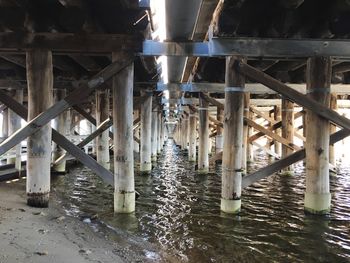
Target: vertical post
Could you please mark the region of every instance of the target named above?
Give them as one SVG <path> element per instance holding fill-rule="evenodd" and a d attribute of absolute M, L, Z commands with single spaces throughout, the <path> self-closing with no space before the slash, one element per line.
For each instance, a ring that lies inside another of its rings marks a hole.
<path fill-rule="evenodd" d="M 140 171 L 144 173 L 150 173 L 152 169 L 151 157 L 152 149 L 151 137 L 152 131 L 152 93 L 150 92 L 144 92 L 140 95 L 144 96 L 147 95 L 147 97 L 141 106 L 141 146 L 140 163 L 141 161 L 140 167 Z"/>
<path fill-rule="evenodd" d="M 11 110 L 9 110 L 8 113 L 8 131 L 9 135 L 11 135 L 21 128 L 21 118 L 15 113 Z M 15 157 L 8 158 L 7 161 L 8 164 L 15 164 L 15 168 L 19 170 L 20 170 L 21 166 L 21 149 L 22 147 L 20 142 L 19 144 L 14 147 L 15 151 Z M 22 104 L 23 102 L 23 91 L 22 89 L 18 89 L 14 91 L 14 99 L 18 102 Z"/>
<path fill-rule="evenodd" d="M 115 190 L 114 195 L 114 211 L 117 213 L 130 213 L 135 211 L 135 198 L 134 175 L 133 137 L 133 92 L 134 70 L 134 64 L 132 63 L 120 71 L 117 75 L 113 77 L 113 114 L 114 142 L 114 186 Z M 112 53 L 112 60 L 114 61 L 120 59 L 121 53 Z"/>
<path fill-rule="evenodd" d="M 96 155 L 97 149 L 96 151 L 97 147 L 97 138 L 95 138 L 92 143 L 92 154 L 95 155 Z M 96 106 L 93 102 L 92 104 L 91 111 L 93 117 L 96 119 Z M 91 123 L 92 127 L 92 132 L 96 131 L 96 126 L 92 124 Z"/>
<path fill-rule="evenodd" d="M 159 110 L 159 111 L 157 115 L 158 120 L 157 121 L 157 137 L 158 135 L 157 142 L 157 155 L 160 155 L 161 154 L 162 146 L 161 130 L 162 120 L 162 109 L 160 105 Z"/>
<path fill-rule="evenodd" d="M 222 166 L 222 187 L 221 210 L 227 213 L 239 213 L 241 206 L 241 195 L 242 173 L 242 155 L 243 125 L 244 103 L 244 94 L 245 78 L 235 69 L 234 64 L 237 63 L 244 62 L 244 58 L 236 56 L 232 56 L 230 57 L 226 57 L 226 71 L 225 78 L 226 86 L 225 91 L 224 136 L 224 144 Z"/>
<path fill-rule="evenodd" d="M 281 121 L 281 108 L 277 105 L 275 105 L 274 108 L 274 120 L 277 122 Z M 281 143 L 280 143 L 276 141 L 274 143 L 275 153 L 279 156 L 281 156 Z M 277 133 L 275 134 L 281 135 L 281 129 L 277 128 L 275 132 Z"/>
<path fill-rule="evenodd" d="M 315 113 L 307 109 L 306 114 L 306 120 L 307 124 L 306 129 L 306 186 L 304 204 L 305 211 L 315 214 L 324 214 L 330 212 L 331 198 L 329 182 L 329 121 L 319 116 Z M 306 76 L 307 82 L 307 92 L 309 97 L 329 107 L 330 101 L 330 95 L 331 69 L 332 64 L 330 57 L 314 57 L 307 60 L 307 72 Z"/>
<path fill-rule="evenodd" d="M 107 130 L 103 132 L 96 138 L 96 145 L 97 143 L 96 152 L 96 156 L 97 162 L 107 169 L 111 168 L 110 167 L 109 144 L 109 131 Z M 96 125 L 98 126 L 103 122 L 109 118 L 109 90 L 97 90 L 96 93 Z"/>
<path fill-rule="evenodd" d="M 242 169 L 244 170 L 243 173 L 246 173 L 247 171 L 247 166 L 248 142 L 248 126 L 246 122 L 243 122 L 243 138 L 242 153 L 243 151 L 242 158 Z M 249 105 L 250 107 L 250 93 L 246 92 L 244 94 L 244 117 L 249 118 L 250 116 Z"/>
<path fill-rule="evenodd" d="M 215 150 L 217 154 L 223 150 L 223 128 L 219 125 L 218 124 L 216 128 L 217 132 L 215 142 Z M 218 121 L 223 123 L 224 117 L 224 111 L 222 108 L 218 107 L 217 108 L 217 119 Z"/>
<path fill-rule="evenodd" d="M 196 152 L 197 130 L 196 132 L 197 126 L 197 119 L 194 111 L 191 108 L 189 118 L 189 152 L 188 157 L 190 162 L 196 162 Z"/>
<path fill-rule="evenodd" d="M 152 110 L 152 124 L 151 122 L 152 127 L 151 140 L 152 148 L 152 152 L 151 156 L 152 162 L 156 162 L 157 160 L 157 143 L 158 137 L 157 133 L 158 129 L 158 112 L 156 108 Z"/>
<path fill-rule="evenodd" d="M 198 173 L 202 173 L 204 174 L 209 172 L 209 158 L 208 154 L 209 142 L 209 122 L 208 107 L 208 103 L 200 94 L 199 99 L 199 106 L 198 110 L 199 114 L 199 127 L 198 131 L 199 135 L 198 156 Z"/>
<path fill-rule="evenodd" d="M 139 153 L 140 151 L 140 146 L 138 142 L 134 140 L 133 139 L 134 146 L 133 148 L 136 153 Z M 135 120 L 136 119 L 140 116 L 139 111 L 140 110 L 134 110 L 133 116 Z M 137 138 L 139 138 L 139 130 L 137 127 L 134 132 L 134 136 Z"/>
<path fill-rule="evenodd" d="M 67 112 L 62 113 L 56 117 L 55 122 L 55 126 L 54 128 L 60 133 L 65 136 L 66 136 L 67 130 L 67 123 L 66 125 L 67 119 Z M 52 144 L 54 145 L 53 152 L 53 162 L 55 161 L 62 155 L 66 152 L 63 148 L 58 145 L 54 143 Z M 54 99 L 55 101 L 59 101 L 66 97 L 66 90 L 62 89 L 58 89 L 54 91 Z M 58 172 L 65 172 L 66 170 L 66 162 L 64 159 L 63 161 L 53 166 L 53 169 Z"/>
<path fill-rule="evenodd" d="M 334 145 L 330 145 L 329 148 L 329 159 L 330 163 L 334 166 L 336 165 L 335 151 L 335 147 Z M 334 110 L 337 110 L 337 94 L 332 93 L 330 97 L 330 108 Z M 336 125 L 330 123 L 330 134 L 336 132 Z"/>
<path fill-rule="evenodd" d="M 186 134 L 187 130 L 187 125 L 186 127 L 187 122 L 185 112 L 182 116 L 182 127 L 181 125 L 182 129 L 181 133 L 182 141 L 182 150 L 186 150 L 187 132 Z"/>
<path fill-rule="evenodd" d="M 247 142 L 247 163 L 250 163 L 254 162 L 254 148 L 252 144 Z M 253 128 L 249 126 L 248 127 L 248 134 L 247 136 L 248 138 L 252 136 L 253 134 Z M 253 122 L 254 120 L 254 116 L 253 112 L 249 111 L 249 117 Z"/>
<path fill-rule="evenodd" d="M 34 207 L 48 207 L 50 187 L 50 172 L 51 150 L 51 124 L 48 123 L 32 135 L 28 137 L 27 144 L 27 178 L 26 182 L 27 204 Z M 28 90 L 28 120 L 31 120 L 39 114 L 47 109 L 52 105 L 53 97 L 53 79 L 52 56 L 52 51 L 35 49 L 36 50 L 31 50 L 26 53 L 26 63 Z"/>
<path fill-rule="evenodd" d="M 293 143 L 294 135 L 294 103 L 286 98 L 282 98 L 282 137 L 288 140 L 289 142 Z M 293 153 L 293 150 L 284 145 L 282 145 L 282 158 L 283 158 Z M 282 174 L 287 175 L 293 175 L 293 167 L 292 165 L 290 166 L 285 168 L 282 172 Z"/>
<path fill-rule="evenodd" d="M 3 110 L 2 115 L 3 116 L 2 123 L 2 135 L 4 141 L 8 136 L 8 115 L 9 109 L 7 108 Z"/>

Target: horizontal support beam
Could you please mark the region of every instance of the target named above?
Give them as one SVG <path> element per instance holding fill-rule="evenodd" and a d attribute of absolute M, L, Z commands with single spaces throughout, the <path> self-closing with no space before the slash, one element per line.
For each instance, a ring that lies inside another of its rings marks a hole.
<path fill-rule="evenodd" d="M 281 99 L 251 99 L 250 101 L 250 105 L 257 106 L 261 106 L 266 107 L 270 106 L 281 105 Z M 199 99 L 197 98 L 181 98 L 183 99 L 174 100 L 168 99 L 170 100 L 164 99 L 162 99 L 162 104 L 171 103 L 173 103 L 185 105 L 199 105 Z M 337 99 L 337 104 L 338 108 L 350 108 L 350 100 Z M 222 103 L 224 103 L 224 99 L 215 99 L 218 101 Z"/>
<path fill-rule="evenodd" d="M 226 92 L 225 91 L 225 83 L 166 83 L 168 84 L 161 83 L 157 83 L 157 91 L 163 91 L 168 90 L 172 91 L 195 92 L 222 93 Z M 245 88 L 246 92 L 253 94 L 277 94 L 277 92 L 259 83 L 246 83 Z M 350 84 L 332 84 L 330 93 L 335 93 L 339 95 L 346 95 L 350 94 Z M 291 88 L 303 94 L 306 94 L 306 84 L 290 84 L 286 84 Z"/>
<path fill-rule="evenodd" d="M 188 56 L 205 57 L 209 57 L 209 48 L 208 43 L 202 42 L 161 42 L 150 40 L 145 40 L 143 43 L 143 47 L 142 56 L 163 56 L 161 55 L 170 56 Z"/>
<path fill-rule="evenodd" d="M 237 38 L 215 37 L 209 39 L 209 42 L 160 42 L 149 40 L 143 41 L 143 51 L 140 55 L 147 56 L 179 56 L 186 57 L 190 56 L 201 57 L 229 56 L 234 55 L 241 55 L 250 58 L 284 59 L 293 58 L 306 58 L 316 56 L 330 56 L 341 59 L 346 58 L 350 58 L 350 41 L 343 39 L 287 39 L 265 38 Z"/>
<path fill-rule="evenodd" d="M 2 32 L 0 35 L 0 53 L 13 52 L 23 52 L 35 48 L 49 49 L 54 53 L 65 54 L 78 53 L 83 54 L 98 53 L 109 54 L 114 51 L 122 51 L 139 52 L 142 47 L 142 39 L 138 36 L 123 34 L 85 34 L 63 33 L 36 33 Z"/>

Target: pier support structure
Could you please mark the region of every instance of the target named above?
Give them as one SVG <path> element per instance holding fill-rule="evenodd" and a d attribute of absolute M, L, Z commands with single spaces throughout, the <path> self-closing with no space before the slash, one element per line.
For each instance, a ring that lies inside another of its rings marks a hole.
<path fill-rule="evenodd" d="M 293 144 L 294 132 L 294 103 L 286 98 L 282 98 L 282 137 L 286 139 L 292 144 Z M 282 145 L 282 158 L 284 158 L 289 155 L 293 153 L 293 150 L 286 146 L 287 145 Z M 293 167 L 292 165 L 283 169 L 282 174 L 287 175 L 293 175 Z"/>
<path fill-rule="evenodd" d="M 188 129 L 189 135 L 189 150 L 188 157 L 190 162 L 196 162 L 197 156 L 196 152 L 197 140 L 197 119 L 195 113 L 195 111 L 191 109 L 190 111 L 189 118 L 189 131 Z"/>
<path fill-rule="evenodd" d="M 152 93 L 150 92 L 143 92 L 142 95 L 147 97 L 141 105 L 141 141 L 140 164 L 140 171 L 144 173 L 150 173 L 152 169 L 152 163 L 151 159 L 152 147 L 151 139 L 152 133 Z"/>
<path fill-rule="evenodd" d="M 135 153 L 139 153 L 140 151 L 140 145 L 135 139 L 134 142 L 134 148 L 133 148 L 135 152 Z M 133 112 L 133 116 L 134 120 L 138 119 L 140 116 L 139 110 L 134 110 Z M 140 139 L 139 130 L 138 126 L 134 131 L 134 134 L 135 138 Z"/>
<path fill-rule="evenodd" d="M 306 185 L 304 207 L 306 211 L 315 214 L 324 214 L 330 212 L 331 198 L 329 180 L 329 131 L 329 121 L 321 117 L 314 112 L 307 109 L 306 114 L 306 143 L 305 147 L 306 153 Z M 309 97 L 326 106 L 329 107 L 330 99 L 331 65 L 332 65 L 330 57 L 312 57 L 307 62 L 307 92 Z"/>
<path fill-rule="evenodd" d="M 107 130 L 103 132 L 96 138 L 96 158 L 97 162 L 107 169 L 111 168 L 110 167 L 109 144 L 109 131 Z M 98 126 L 103 122 L 109 118 L 109 90 L 97 90 L 96 93 L 96 125 Z"/>
<path fill-rule="evenodd" d="M 242 171 L 243 139 L 243 125 L 244 103 L 244 93 L 245 77 L 236 70 L 234 66 L 235 63 L 244 62 L 245 59 L 241 57 L 232 56 L 230 57 L 226 57 L 226 71 L 225 78 L 226 86 L 225 90 L 224 125 L 224 143 L 222 165 L 222 184 L 221 207 L 221 211 L 228 213 L 239 213 L 241 206 Z"/>
<path fill-rule="evenodd" d="M 151 158 L 152 162 L 156 162 L 157 161 L 157 157 L 158 135 L 158 111 L 156 107 L 154 107 L 152 111 L 152 115 L 151 130 L 151 143 L 152 147 Z"/>
<path fill-rule="evenodd" d="M 133 62 L 120 71 L 117 75 L 113 77 L 113 108 L 114 148 L 114 211 L 117 213 L 130 213 L 135 211 L 135 197 L 134 174 L 133 134 L 133 91 L 134 69 L 134 65 Z M 112 56 L 113 61 L 117 60 L 124 54 L 118 53 L 113 53 Z"/>
<path fill-rule="evenodd" d="M 276 105 L 274 107 L 274 120 L 277 122 L 281 121 L 281 110 L 280 106 Z M 278 156 L 281 156 L 281 143 L 275 140 L 274 144 L 274 148 L 275 152 Z M 275 133 L 280 136 L 281 136 L 281 129 L 279 128 L 275 130 Z"/>
<path fill-rule="evenodd" d="M 50 183 L 51 144 L 51 124 L 48 123 L 27 138 L 27 178 L 26 182 L 27 204 L 34 207 L 47 207 L 49 203 Z M 34 50 L 28 51 L 26 55 L 26 63 L 28 90 L 28 120 L 31 120 L 51 106 L 53 101 L 53 78 L 52 55 L 51 51 L 35 49 Z"/>
<path fill-rule="evenodd" d="M 160 155 L 162 150 L 162 116 L 162 106 L 160 106 L 159 109 L 158 113 L 157 130 L 157 137 L 158 135 L 157 142 L 157 155 Z"/>
<path fill-rule="evenodd" d="M 11 110 L 8 110 L 8 120 L 6 118 L 6 122 L 8 121 L 8 131 L 9 135 L 11 135 L 21 128 L 21 117 Z M 21 168 L 21 149 L 22 147 L 20 142 L 19 144 L 15 146 L 15 157 L 11 157 L 7 159 L 7 163 L 10 164 L 15 164 L 15 166 L 16 170 Z M 14 91 L 14 99 L 21 104 L 23 104 L 23 89 L 18 89 Z"/>
<path fill-rule="evenodd" d="M 243 153 L 242 158 L 242 169 L 244 170 L 243 173 L 246 173 L 247 171 L 247 162 L 248 156 L 247 158 L 248 152 L 248 125 L 245 121 L 244 123 L 243 130 L 243 142 L 242 149 Z M 244 117 L 249 118 L 250 116 L 249 105 L 250 107 L 250 93 L 246 93 L 248 92 L 244 93 Z"/>
<path fill-rule="evenodd" d="M 209 121 L 208 104 L 209 104 L 200 94 L 199 101 L 199 106 L 198 110 L 199 114 L 199 127 L 198 131 L 199 135 L 198 156 L 198 173 L 202 173 L 204 174 L 209 172 L 209 154 L 208 156 L 209 148 Z"/>
<path fill-rule="evenodd" d="M 215 141 L 215 152 L 217 153 L 222 152 L 223 148 L 223 128 L 219 125 L 217 125 L 216 130 L 217 131 Z M 224 109 L 220 107 L 217 107 L 217 119 L 219 122 L 223 122 L 224 118 Z"/>
<path fill-rule="evenodd" d="M 54 123 L 54 128 L 61 134 L 65 136 L 67 135 L 67 131 L 69 123 L 67 125 L 67 110 L 56 117 Z M 61 155 L 65 154 L 66 151 L 60 146 L 55 143 L 53 143 L 54 147 L 53 148 L 52 160 L 53 162 L 57 160 Z M 58 89 L 54 91 L 54 98 L 55 102 L 59 101 L 65 98 L 66 96 L 66 90 L 64 89 Z M 66 170 L 66 162 L 64 159 L 63 161 L 57 164 L 53 165 L 53 169 L 57 172 L 65 172 Z"/>
<path fill-rule="evenodd" d="M 329 148 L 329 161 L 334 167 L 336 164 L 335 147 L 334 145 L 330 145 Z M 332 93 L 330 97 L 330 107 L 331 109 L 336 111 L 337 109 L 337 94 Z M 336 125 L 330 123 L 330 134 L 337 132 L 336 131 Z"/>

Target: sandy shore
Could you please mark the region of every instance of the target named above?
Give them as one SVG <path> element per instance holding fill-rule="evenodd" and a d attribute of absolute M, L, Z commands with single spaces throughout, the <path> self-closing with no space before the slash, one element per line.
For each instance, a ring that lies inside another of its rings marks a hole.
<path fill-rule="evenodd" d="M 51 195 L 50 207 L 45 209 L 31 208 L 26 205 L 25 190 L 25 180 L 8 184 L 0 182 L 0 263 L 11 262 L 34 262 L 38 263 L 43 262 L 109 262 L 144 262 L 144 260 L 136 255 L 123 255 L 122 249 L 118 248 L 116 244 L 107 240 L 103 233 L 96 231 L 90 226 L 76 218 L 67 216 L 63 210 L 54 194 Z"/>

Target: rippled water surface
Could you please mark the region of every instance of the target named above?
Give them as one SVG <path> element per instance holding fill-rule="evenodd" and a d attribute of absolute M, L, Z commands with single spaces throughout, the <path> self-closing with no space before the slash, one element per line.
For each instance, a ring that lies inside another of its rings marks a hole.
<path fill-rule="evenodd" d="M 350 262 L 350 167 L 341 167 L 341 174 L 331 177 L 332 209 L 330 216 L 326 217 L 305 216 L 303 209 L 304 177 L 304 168 L 301 163 L 295 167 L 295 176 L 284 176 L 274 175 L 244 190 L 242 196 L 242 212 L 238 217 L 221 213 L 219 208 L 221 187 L 220 166 L 212 169 L 213 173 L 206 175 L 197 175 L 194 169 L 194 164 L 190 164 L 180 150 L 176 148 L 172 140 L 168 140 L 157 166 L 150 176 L 135 175 L 136 189 L 142 194 L 137 201 L 135 215 L 113 215 L 113 188 L 107 187 L 85 167 L 76 167 L 66 176 L 59 179 L 55 184 L 56 190 L 61 196 L 68 213 L 80 217 L 98 214 L 99 221 L 113 232 L 111 237 L 119 242 L 127 239 L 141 248 L 143 254 L 152 261 L 192 262 Z M 263 156 L 258 156 L 257 160 L 250 169 L 255 170 L 267 163 Z"/>

